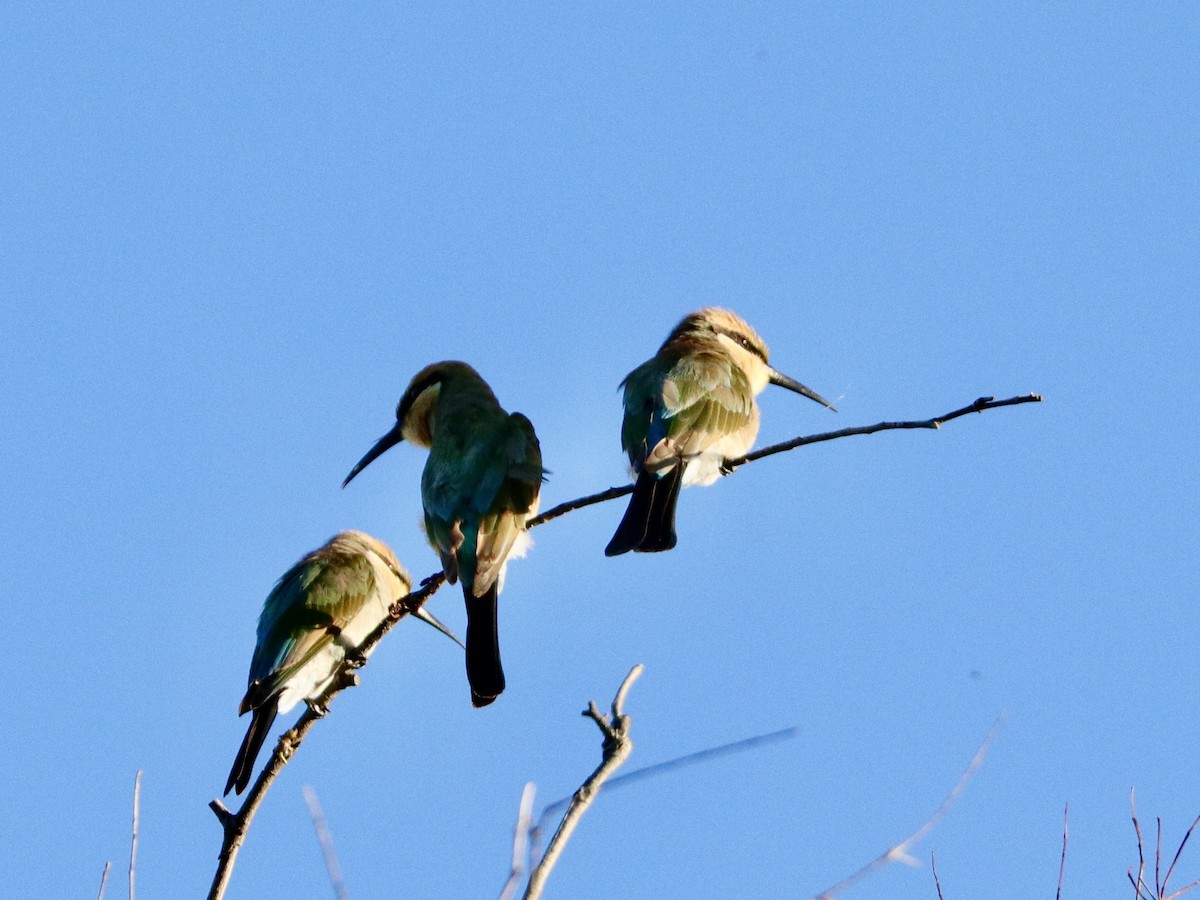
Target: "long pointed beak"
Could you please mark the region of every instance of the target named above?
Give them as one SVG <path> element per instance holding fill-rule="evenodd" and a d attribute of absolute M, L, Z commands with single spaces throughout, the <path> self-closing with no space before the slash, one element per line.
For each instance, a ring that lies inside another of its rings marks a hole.
<path fill-rule="evenodd" d="M 448 637 L 465 650 L 465 646 L 455 634 L 422 606 L 413 613 L 415 617 L 429 625 Z"/>
<path fill-rule="evenodd" d="M 788 389 L 804 396 L 823 405 L 832 411 L 837 412 L 836 408 L 830 403 L 811 389 L 788 376 L 772 368 L 769 368 L 769 382 Z"/>
<path fill-rule="evenodd" d="M 363 469 L 387 450 L 403 440 L 402 424 L 398 422 L 393 428 L 379 439 L 353 468 L 342 483 L 343 488 Z"/>

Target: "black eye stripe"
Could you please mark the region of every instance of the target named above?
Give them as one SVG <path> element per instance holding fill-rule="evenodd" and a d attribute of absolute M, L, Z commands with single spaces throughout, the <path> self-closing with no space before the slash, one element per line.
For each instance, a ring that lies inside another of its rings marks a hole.
<path fill-rule="evenodd" d="M 767 358 L 762 348 L 752 341 L 746 336 L 738 332 L 718 326 L 715 330 L 719 333 L 726 336 L 759 358 L 766 364 Z"/>

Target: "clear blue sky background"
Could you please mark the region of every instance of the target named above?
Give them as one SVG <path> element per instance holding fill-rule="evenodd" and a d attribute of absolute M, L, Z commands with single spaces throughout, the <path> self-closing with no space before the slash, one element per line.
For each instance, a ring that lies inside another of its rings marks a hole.
<path fill-rule="evenodd" d="M 1000 711 L 1009 721 L 964 799 L 919 849 L 924 868 L 891 867 L 846 896 L 933 899 L 928 853 L 935 850 L 946 898 L 1053 896 L 1064 802 L 1072 804 L 1064 898 L 1124 897 L 1136 850 L 1127 812 L 1131 786 L 1146 820 L 1162 815 L 1171 845 L 1200 811 L 1197 681 L 1197 446 L 1200 20 L 1193 4 L 896 4 L 416 5 L 5 5 L 1 13 L 0 464 L 8 646 L 0 848 L 8 897 L 94 897 L 105 860 L 116 861 L 109 896 L 123 895 L 133 773 L 144 768 L 139 886 L 143 897 L 200 896 L 213 873 L 219 828 L 206 803 L 219 793 L 246 722 L 236 717 L 262 599 L 291 562 L 344 527 L 364 528 L 388 541 L 418 579 L 438 568 L 418 529 L 421 451 L 399 446 L 342 492 L 340 479 L 391 422 L 395 403 L 414 371 L 436 359 L 465 358 L 536 425 L 550 470 L 546 505 L 623 482 L 617 384 L 689 309 L 720 303 L 743 313 L 769 342 L 776 366 L 836 401 L 840 416 L 774 388 L 763 395 L 763 442 L 834 428 L 943 413 L 985 394 L 1045 393 L 1046 402 L 957 421 L 940 432 L 897 432 L 800 449 L 683 496 L 675 553 L 604 559 L 622 504 L 593 507 L 538 530 L 532 556 L 512 566 L 501 612 L 508 691 L 491 709 L 471 710 L 459 652 L 427 628 L 402 623 L 275 785 L 240 858 L 230 897 L 331 895 L 300 790 L 311 783 L 323 802 L 353 897 L 494 897 L 505 877 L 520 787 L 533 779 L 546 803 L 570 792 L 598 760 L 598 732 L 578 714 L 590 697 L 605 703 L 632 663 L 647 665 L 630 698 L 638 766 L 795 724 L 797 739 L 611 792 L 584 821 L 550 885 L 553 897 L 793 897 L 818 892 L 915 828 L 939 803 Z M 461 630 L 461 597 L 444 590 L 430 608 Z M 1190 849 L 1181 875 L 1200 876 L 1200 848 Z"/>

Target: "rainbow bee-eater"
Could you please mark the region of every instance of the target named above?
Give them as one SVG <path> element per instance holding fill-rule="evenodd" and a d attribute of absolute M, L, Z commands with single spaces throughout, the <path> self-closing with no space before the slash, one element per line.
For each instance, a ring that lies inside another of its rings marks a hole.
<path fill-rule="evenodd" d="M 390 606 L 408 594 L 412 580 L 387 546 L 364 532 L 348 531 L 338 534 L 320 548 L 303 557 L 283 575 L 267 597 L 258 622 L 257 641 L 250 668 L 248 689 L 239 707 L 239 715 L 252 711 L 251 721 L 224 789 L 241 794 L 249 782 L 257 755 L 277 714 L 289 712 L 300 700 L 316 701 L 329 686 L 344 658 L 358 654 L 358 646 L 388 615 Z"/>
<path fill-rule="evenodd" d="M 728 471 L 726 461 L 744 455 L 754 443 L 761 419 L 756 397 L 769 383 L 785 387 L 833 409 L 826 399 L 770 366 L 767 346 L 746 321 L 729 310 L 707 307 L 685 317 L 672 331 L 656 355 L 630 372 L 622 382 L 624 410 L 621 439 L 637 482 L 624 517 L 605 551 L 608 557 L 630 552 L 663 552 L 676 546 L 675 509 L 681 485 L 708 485 Z"/>
<path fill-rule="evenodd" d="M 474 706 L 489 705 L 505 687 L 498 642 L 497 603 L 509 557 L 523 556 L 529 542 L 525 523 L 536 514 L 541 483 L 544 479 L 540 448 L 533 426 L 522 413 L 507 414 L 482 376 L 464 362 L 446 361 L 427 366 L 414 377 L 397 405 L 395 426 L 376 442 L 345 478 L 343 487 L 384 451 L 404 440 L 430 450 L 420 479 L 425 529 L 450 584 L 461 580 L 467 613 L 466 668 Z"/>

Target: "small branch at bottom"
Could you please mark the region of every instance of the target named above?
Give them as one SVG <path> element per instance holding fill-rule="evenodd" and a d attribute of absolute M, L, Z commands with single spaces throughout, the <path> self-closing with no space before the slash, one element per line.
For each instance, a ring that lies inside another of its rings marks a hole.
<path fill-rule="evenodd" d="M 578 823 L 610 776 L 623 764 L 632 752 L 633 743 L 629 735 L 631 720 L 624 712 L 624 702 L 629 689 L 642 673 L 645 667 L 638 663 L 630 671 L 621 684 L 611 706 L 611 716 L 601 713 L 593 701 L 582 714 L 595 722 L 603 734 L 601 763 L 576 792 L 544 854 L 532 873 L 524 896 L 525 900 L 539 900 L 549 876 Z"/>

